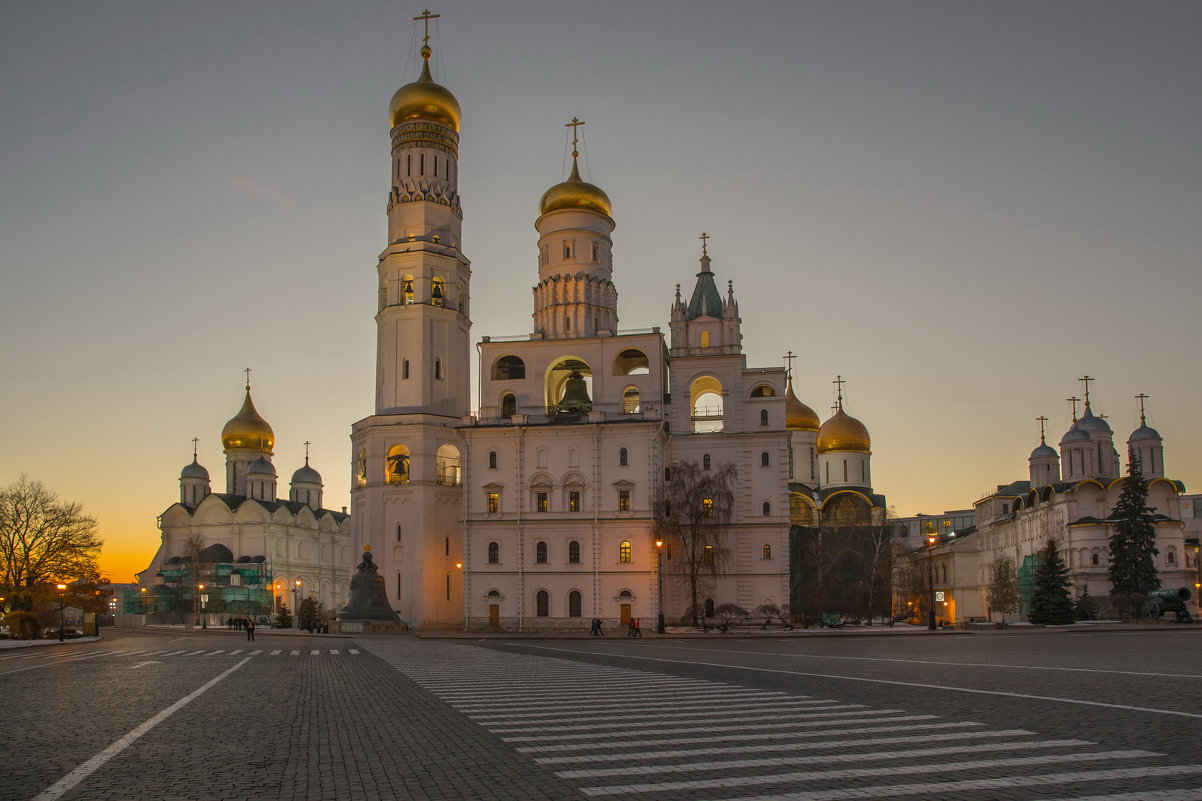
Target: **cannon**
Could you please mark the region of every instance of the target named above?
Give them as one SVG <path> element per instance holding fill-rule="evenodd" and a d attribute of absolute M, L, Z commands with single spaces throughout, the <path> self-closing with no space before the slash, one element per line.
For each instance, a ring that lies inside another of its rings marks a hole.
<path fill-rule="evenodd" d="M 1168 589 L 1154 590 L 1148 593 L 1147 600 L 1143 610 L 1146 617 L 1158 619 L 1166 612 L 1174 612 L 1176 623 L 1193 623 L 1192 619 L 1187 610 L 1185 603 L 1191 599 L 1193 593 L 1187 588 L 1183 587 L 1176 589 Z"/>

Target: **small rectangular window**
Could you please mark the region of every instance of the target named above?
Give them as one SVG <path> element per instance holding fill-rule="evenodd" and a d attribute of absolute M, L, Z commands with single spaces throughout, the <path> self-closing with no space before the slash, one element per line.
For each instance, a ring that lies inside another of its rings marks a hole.
<path fill-rule="evenodd" d="M 499 492 L 489 492 L 487 496 L 487 508 L 489 513 L 497 513 L 499 510 Z"/>
<path fill-rule="evenodd" d="M 548 492 L 538 492 L 536 495 L 536 511 L 546 513 L 549 507 L 548 498 Z"/>
<path fill-rule="evenodd" d="M 400 524 L 397 524 L 396 529 L 396 538 L 397 542 L 402 542 L 402 528 Z"/>
<path fill-rule="evenodd" d="M 580 491 L 569 491 L 569 512 L 576 512 L 580 511 Z"/>
<path fill-rule="evenodd" d="M 619 511 L 629 511 L 631 506 L 630 491 L 628 490 L 619 490 L 618 497 L 619 505 Z"/>
<path fill-rule="evenodd" d="M 397 571 L 396 576 L 396 599 L 401 601 L 401 573 Z"/>

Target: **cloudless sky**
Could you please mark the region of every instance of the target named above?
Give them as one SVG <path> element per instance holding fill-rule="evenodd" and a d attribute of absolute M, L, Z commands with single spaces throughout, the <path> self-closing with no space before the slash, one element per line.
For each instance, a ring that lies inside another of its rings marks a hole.
<path fill-rule="evenodd" d="M 837 373 L 847 379 L 846 408 L 872 432 L 874 485 L 902 515 L 966 507 L 996 484 L 1022 478 L 1044 414 L 1053 445 L 1066 430 L 1079 375 L 1095 375 L 1094 409 L 1109 416 L 1119 449 L 1138 421 L 1137 393 L 1149 393 L 1149 422 L 1164 435 L 1168 472 L 1194 489 L 1202 482 L 1199 341 L 1202 298 L 1201 5 L 1195 2 L 585 2 L 450 2 L 437 6 L 435 75 L 463 105 L 460 169 L 465 253 L 473 261 L 473 338 L 528 333 L 536 272 L 536 201 L 565 174 L 565 121 L 586 119 L 587 175 L 614 200 L 614 273 L 622 328 L 666 326 L 676 282 L 691 290 L 704 229 L 719 282 L 734 279 L 750 366 L 776 366 L 793 349 L 798 396 L 826 417 Z M 146 566 L 159 540 L 154 518 L 178 498 L 178 476 L 196 436 L 215 491 L 225 491 L 220 429 L 241 405 L 242 368 L 252 367 L 256 405 L 275 430 L 281 496 L 310 439 L 331 509 L 349 504 L 350 425 L 373 411 L 376 257 L 383 248 L 389 172 L 388 101 L 397 87 L 416 78 L 419 7 L 389 2 L 223 1 L 163 3 L 115 1 L 10 4 L 0 36 L 0 486 L 28 473 L 98 516 L 106 545 L 102 567 L 119 582 Z"/>

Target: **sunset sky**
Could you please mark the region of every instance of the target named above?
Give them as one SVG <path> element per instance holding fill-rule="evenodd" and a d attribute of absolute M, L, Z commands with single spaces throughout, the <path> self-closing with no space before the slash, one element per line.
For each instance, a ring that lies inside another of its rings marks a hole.
<path fill-rule="evenodd" d="M 778 366 L 792 349 L 798 396 L 826 417 L 841 373 L 848 412 L 866 423 L 873 440 L 873 485 L 901 515 L 966 507 L 997 484 L 1022 478 L 1044 414 L 1053 445 L 1067 429 L 1079 375 L 1094 375 L 1094 410 L 1109 416 L 1119 450 L 1138 421 L 1137 393 L 1148 393 L 1148 421 L 1164 435 L 1168 475 L 1202 489 L 1202 322 L 1202 47 L 1202 4 L 1195 2 L 606 2 L 445 2 L 436 7 L 434 76 L 457 95 L 463 110 L 460 175 L 465 253 L 472 262 L 473 338 L 529 333 L 536 268 L 536 201 L 566 175 L 565 121 L 585 119 L 586 175 L 612 197 L 620 328 L 666 326 L 675 283 L 692 286 L 704 230 L 719 282 L 734 279 L 749 366 Z M 417 75 L 420 7 L 389 1 L 109 2 L 10 3 L 0 34 L 0 376 L 0 487 L 28 473 L 97 516 L 106 545 L 101 565 L 115 582 L 147 566 L 159 540 L 155 517 L 178 498 L 178 476 L 199 437 L 199 458 L 224 492 L 220 428 L 240 407 L 243 368 L 251 366 L 256 406 L 274 428 L 281 496 L 309 441 L 330 509 L 349 504 L 350 425 L 373 411 L 376 258 L 385 244 L 390 95 Z"/>

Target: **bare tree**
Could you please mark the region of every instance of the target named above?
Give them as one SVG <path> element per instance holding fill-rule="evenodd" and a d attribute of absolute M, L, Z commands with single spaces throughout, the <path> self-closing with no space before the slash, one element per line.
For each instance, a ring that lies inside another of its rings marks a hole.
<path fill-rule="evenodd" d="M 726 535 L 733 514 L 734 502 L 733 485 L 736 473 L 734 465 L 727 463 L 710 470 L 703 470 L 695 461 L 671 463 L 661 498 L 655 505 L 654 533 L 664 541 L 687 580 L 693 625 L 700 625 L 698 612 L 702 582 L 725 574 L 732 559 L 731 551 L 725 545 Z"/>
<path fill-rule="evenodd" d="M 10 587 L 15 592 L 54 582 L 68 582 L 81 579 L 94 582 L 99 580 L 98 557 L 103 540 L 98 536 L 96 519 L 83 513 L 81 504 L 63 501 L 42 483 L 22 476 L 17 482 L 0 489 L 0 586 Z"/>

